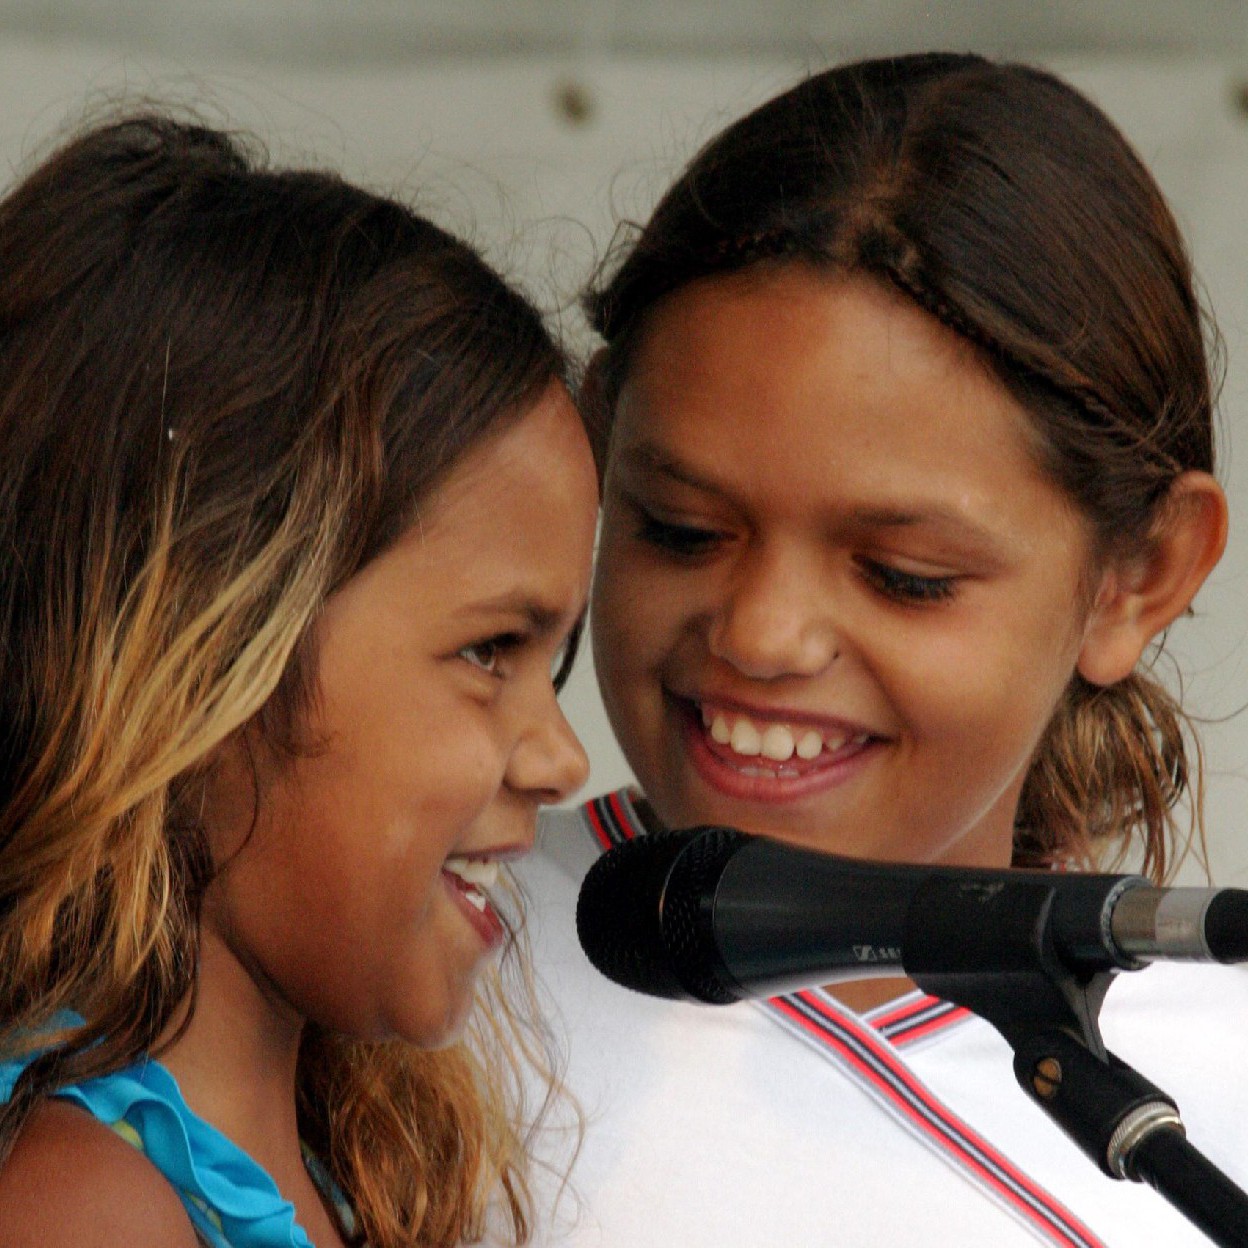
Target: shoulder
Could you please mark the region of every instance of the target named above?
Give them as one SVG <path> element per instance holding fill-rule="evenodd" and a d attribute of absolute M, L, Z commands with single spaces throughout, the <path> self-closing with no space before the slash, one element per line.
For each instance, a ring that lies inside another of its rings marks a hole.
<path fill-rule="evenodd" d="M 168 1182 L 139 1151 L 85 1111 L 62 1101 L 52 1100 L 38 1107 L 20 1134 L 0 1174 L 0 1242 L 8 1248 L 98 1248 L 124 1243 L 135 1248 L 193 1248 L 199 1243 L 180 1199 Z"/>

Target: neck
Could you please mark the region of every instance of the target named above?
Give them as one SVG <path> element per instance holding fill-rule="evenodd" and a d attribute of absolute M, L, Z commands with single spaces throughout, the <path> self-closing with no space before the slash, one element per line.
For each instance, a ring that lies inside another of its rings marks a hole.
<path fill-rule="evenodd" d="M 200 965 L 194 1012 L 184 1033 L 156 1054 L 177 1080 L 188 1105 L 262 1165 L 282 1187 L 282 1174 L 303 1170 L 296 1116 L 296 1069 L 303 1022 L 293 1011 L 276 1004 L 218 936 L 208 927 L 201 929 Z"/>
<path fill-rule="evenodd" d="M 891 978 L 873 978 L 845 981 L 827 986 L 827 991 L 841 1003 L 858 1014 L 864 1014 L 915 989 L 916 985 L 908 979 L 900 977 Z"/>
<path fill-rule="evenodd" d="M 297 1064 L 305 1020 L 284 1001 L 257 967 L 245 965 L 211 924 L 201 924 L 200 963 L 194 1012 L 183 1034 L 155 1054 L 174 1076 L 190 1109 L 225 1135 L 266 1171 L 284 1198 L 293 1203 L 297 1220 L 315 1243 L 330 1248 L 344 1240 L 323 1195 L 308 1174 L 303 1158 L 297 1115 Z"/>

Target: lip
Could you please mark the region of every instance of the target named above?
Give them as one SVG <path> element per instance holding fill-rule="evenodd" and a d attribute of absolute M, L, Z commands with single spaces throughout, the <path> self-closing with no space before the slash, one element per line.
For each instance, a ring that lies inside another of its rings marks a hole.
<path fill-rule="evenodd" d="M 687 757 L 695 773 L 710 788 L 729 799 L 761 805 L 794 804 L 853 781 L 886 745 L 880 738 L 869 735 L 865 742 L 847 745 L 834 753 L 811 760 L 791 759 L 781 765 L 759 758 L 739 761 L 726 749 L 710 741 L 702 725 L 699 704 L 689 699 L 668 695 L 677 716 Z M 759 721 L 798 724 L 829 734 L 841 734 L 852 738 L 862 735 L 864 728 L 843 721 L 775 708 L 763 710 L 730 700 L 706 699 L 715 710 L 729 710 Z"/>
<path fill-rule="evenodd" d="M 445 869 L 440 872 L 442 882 L 452 901 L 489 951 L 501 946 L 505 936 L 505 928 L 487 895 L 485 908 L 481 911 L 466 897 L 463 880 Z"/>
<path fill-rule="evenodd" d="M 458 850 L 448 856 L 448 858 L 460 858 L 470 861 L 497 861 L 504 864 L 510 863 L 525 856 L 533 850 L 535 843 L 533 838 L 520 842 L 514 842 L 499 846 L 473 850 Z"/>
<path fill-rule="evenodd" d="M 714 712 L 734 713 L 757 722 L 781 723 L 813 729 L 824 735 L 840 735 L 850 738 L 865 734 L 874 736 L 866 726 L 842 719 L 824 716 L 794 708 L 752 705 L 736 699 L 711 696 L 694 698 L 678 695 L 670 695 L 678 702 L 692 705 L 696 714 L 698 708 L 708 708 Z"/>
<path fill-rule="evenodd" d="M 467 898 L 465 881 L 459 876 L 443 868 L 439 875 L 453 902 L 489 951 L 495 949 L 503 943 L 507 930 L 486 892 L 476 890 L 487 899 L 484 909 L 479 909 Z M 532 851 L 535 843 L 533 837 L 523 840 L 480 849 L 459 851 L 447 856 L 468 861 L 493 861 L 503 864 L 514 862 Z"/>

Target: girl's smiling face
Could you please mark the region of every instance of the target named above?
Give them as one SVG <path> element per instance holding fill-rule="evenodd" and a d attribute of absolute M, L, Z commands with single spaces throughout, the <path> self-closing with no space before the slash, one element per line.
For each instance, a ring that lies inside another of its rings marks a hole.
<path fill-rule="evenodd" d="M 604 515 L 592 609 L 595 660 L 610 720 L 649 800 L 670 827 L 719 822 L 833 852 L 878 859 L 1004 865 L 1010 862 L 1014 812 L 1030 758 L 1084 651 L 1100 585 L 1087 524 L 1043 473 L 1029 448 L 1029 418 L 964 341 L 904 298 L 861 276 L 831 277 L 791 265 L 695 283 L 669 295 L 651 310 L 618 399 L 605 475 Z"/>
<path fill-rule="evenodd" d="M 420 508 L 417 523 L 328 599 L 318 630 L 308 748 L 294 759 L 270 760 L 259 751 L 258 812 L 253 772 L 240 744 L 223 752 L 205 810 L 216 861 L 225 865 L 204 898 L 203 959 L 215 985 L 240 984 L 242 998 L 296 1024 L 307 1017 L 344 1034 L 438 1044 L 454 1036 L 470 1005 L 475 975 L 504 934 L 483 882 L 497 864 L 531 848 L 538 807 L 567 797 L 585 781 L 588 760 L 557 705 L 552 679 L 569 634 L 584 610 L 597 509 L 596 473 L 582 424 L 563 386 L 554 384 L 531 410 L 468 453 Z"/>

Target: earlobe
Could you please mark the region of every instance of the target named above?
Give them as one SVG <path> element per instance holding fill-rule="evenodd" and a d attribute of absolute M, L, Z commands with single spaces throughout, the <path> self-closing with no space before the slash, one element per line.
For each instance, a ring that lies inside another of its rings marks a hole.
<path fill-rule="evenodd" d="M 1133 671 L 1149 642 L 1185 611 L 1223 552 L 1227 535 L 1227 505 L 1223 491 L 1211 474 L 1191 470 L 1179 476 L 1171 486 L 1159 520 L 1146 550 L 1116 562 L 1104 572 L 1088 618 L 1077 665 L 1079 673 L 1092 684 L 1107 686 L 1125 678 Z"/>

